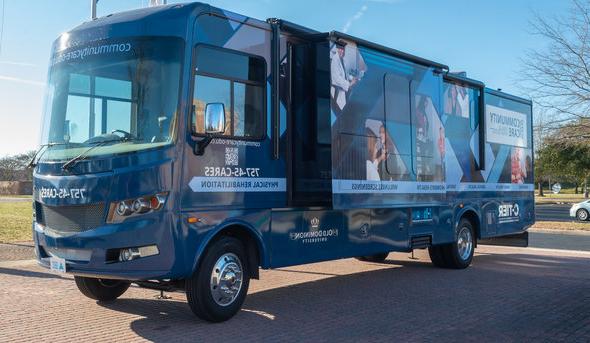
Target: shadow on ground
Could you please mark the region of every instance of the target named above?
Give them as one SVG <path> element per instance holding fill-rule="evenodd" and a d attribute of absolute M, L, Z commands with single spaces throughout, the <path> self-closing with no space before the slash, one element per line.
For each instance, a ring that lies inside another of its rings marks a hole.
<path fill-rule="evenodd" d="M 156 342 L 175 341 L 293 341 L 365 341 L 368 337 L 372 340 L 389 341 L 394 338 L 399 341 L 456 341 L 459 336 L 475 341 L 514 341 L 551 339 L 555 333 L 570 332 L 569 336 L 559 336 L 570 342 L 590 338 L 590 329 L 587 324 L 590 317 L 590 298 L 588 290 L 590 279 L 590 259 L 543 256 L 529 254 L 491 255 L 477 255 L 472 267 L 465 270 L 444 270 L 435 268 L 423 261 L 385 261 L 389 268 L 343 276 L 327 277 L 321 280 L 249 294 L 243 310 L 230 321 L 219 324 L 207 323 L 195 318 L 185 302 L 124 298 L 112 303 L 98 304 L 109 309 L 141 316 L 131 324 L 131 329 L 143 338 Z"/>

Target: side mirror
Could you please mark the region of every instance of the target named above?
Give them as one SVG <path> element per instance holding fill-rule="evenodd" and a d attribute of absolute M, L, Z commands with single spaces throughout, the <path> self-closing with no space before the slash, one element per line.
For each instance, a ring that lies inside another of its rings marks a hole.
<path fill-rule="evenodd" d="M 223 103 L 208 103 L 205 108 L 205 122 L 204 129 L 207 136 L 195 143 L 194 150 L 195 155 L 203 155 L 206 148 L 213 139 L 213 134 L 223 134 L 225 131 L 225 111 Z"/>
<path fill-rule="evenodd" d="M 208 103 L 205 108 L 205 134 L 223 134 L 225 131 L 225 111 L 223 103 Z"/>

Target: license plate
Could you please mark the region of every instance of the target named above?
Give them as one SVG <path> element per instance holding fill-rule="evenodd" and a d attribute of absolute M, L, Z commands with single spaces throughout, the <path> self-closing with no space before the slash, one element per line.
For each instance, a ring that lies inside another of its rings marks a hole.
<path fill-rule="evenodd" d="M 65 259 L 60 258 L 56 257 L 51 257 L 50 260 L 50 270 L 60 273 L 65 273 L 66 271 L 66 263 Z"/>

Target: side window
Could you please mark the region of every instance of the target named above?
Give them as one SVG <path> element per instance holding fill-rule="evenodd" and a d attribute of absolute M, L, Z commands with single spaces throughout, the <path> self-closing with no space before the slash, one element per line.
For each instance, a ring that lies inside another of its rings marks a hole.
<path fill-rule="evenodd" d="M 254 56 L 219 48 L 210 47 L 199 45 L 196 49 L 196 63 L 193 99 L 193 107 L 194 111 L 191 121 L 193 133 L 204 134 L 205 110 L 206 105 L 210 103 L 223 103 L 225 110 L 225 131 L 221 136 L 248 138 L 262 138 L 266 131 L 265 124 L 265 93 L 266 65 L 264 59 Z"/>
<path fill-rule="evenodd" d="M 433 93 L 420 93 L 412 89 L 412 110 L 413 138 L 414 148 L 413 152 L 414 158 L 414 169 L 418 181 L 444 181 L 444 174 L 445 136 L 444 127 L 439 119 L 439 115 Z"/>
<path fill-rule="evenodd" d="M 470 147 L 469 151 L 469 167 L 472 172 L 480 170 L 480 113 L 479 106 L 480 90 L 476 88 L 457 84 L 450 82 L 444 82 L 443 93 L 443 102 L 444 114 L 448 116 L 447 123 L 448 132 L 447 135 L 456 141 L 462 141 L 462 146 Z M 475 179 L 472 181 L 480 181 Z"/>
<path fill-rule="evenodd" d="M 384 129 L 379 128 L 379 139 L 386 142 L 379 143 L 389 148 L 387 150 L 386 170 L 393 180 L 407 180 L 410 176 L 410 171 L 407 166 L 411 166 L 412 153 L 411 149 L 412 129 L 410 102 L 410 80 L 405 76 L 394 74 L 386 74 L 384 80 L 385 108 L 387 127 L 387 131 L 392 135 L 383 134 Z"/>

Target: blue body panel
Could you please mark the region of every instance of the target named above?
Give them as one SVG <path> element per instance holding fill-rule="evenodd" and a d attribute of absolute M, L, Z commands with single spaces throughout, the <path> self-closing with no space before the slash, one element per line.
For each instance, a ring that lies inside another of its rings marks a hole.
<path fill-rule="evenodd" d="M 456 119 L 443 114 L 443 78 L 431 68 L 410 63 L 367 48 L 359 48 L 359 56 L 364 57 L 364 79 L 348 98 L 348 110 L 334 109 L 338 101 L 332 93 L 332 107 L 325 111 L 332 128 L 332 141 L 322 148 L 331 150 L 331 172 L 328 158 L 315 165 L 291 159 L 291 143 L 295 133 L 288 125 L 307 113 L 290 113 L 287 94 L 280 93 L 279 158 L 273 156 L 271 89 L 273 84 L 270 24 L 197 3 L 145 9 L 117 14 L 83 24 L 58 38 L 53 48 L 57 51 L 95 40 L 142 36 L 180 37 L 185 41 L 175 140 L 167 146 L 129 153 L 88 158 L 80 161 L 69 171 L 62 171 L 63 161 L 48 162 L 41 160 L 34 173 L 34 200 L 38 206 L 60 207 L 102 205 L 101 224 L 87 231 L 62 234 L 34 222 L 33 231 L 40 263 L 48 267 L 50 255 L 67 259 L 68 271 L 76 275 L 133 280 L 184 279 L 193 274 L 209 243 L 223 230 L 241 230 L 255 241 L 261 268 L 271 268 L 393 251 L 411 251 L 413 238 L 428 237 L 431 245 L 453 242 L 458 221 L 468 210 L 478 218 L 477 236 L 483 238 L 522 232 L 534 222 L 534 203 L 529 179 L 520 191 L 506 191 L 486 188 L 461 191 L 456 188 L 471 185 L 511 183 L 503 179 L 512 149 L 485 143 L 493 158 L 481 179 L 460 179 L 450 187 L 448 169 L 470 162 L 468 155 L 474 129 L 455 142 L 450 135 L 446 138 L 447 156 L 451 151 L 459 157 L 451 162 L 440 152 L 430 180 L 422 180 L 417 168 L 398 180 L 385 179 L 374 181 L 365 176 L 365 164 L 366 136 L 367 120 L 385 122 L 389 135 L 395 137 L 401 163 L 411 166 L 422 162 L 412 158 L 414 124 L 387 117 L 382 89 L 376 89 L 370 84 L 382 85 L 386 73 L 415 76 L 417 92 L 431 95 L 433 105 L 438 111 L 437 126 Z M 194 147 L 203 138 L 190 133 L 190 118 L 193 96 L 195 49 L 199 45 L 213 46 L 258 56 L 266 60 L 266 135 L 261 139 L 215 138 L 200 157 L 194 154 Z M 108 223 L 105 219 L 116 202 L 163 192 L 168 195 L 163 210 L 127 219 L 120 223 Z M 127 262 L 109 261 L 109 254 L 121 248 L 157 245 L 160 254 Z M 300 184 L 309 185 L 305 192 L 329 192 L 328 205 L 293 205 L 291 190 Z M 283 31 L 280 37 L 280 60 L 289 63 L 289 45 L 301 44 L 303 38 Z M 85 189 L 84 198 L 41 197 L 41 189 Z M 518 204 L 517 218 L 499 219 L 499 206 Z M 358 181 L 363 185 L 378 186 L 378 192 L 354 192 L 345 187 Z M 490 104 L 504 108 L 512 105 L 495 93 L 490 95 Z M 515 111 L 530 111 L 530 105 L 522 104 Z M 318 56 L 329 66 L 330 55 Z M 296 168 L 306 169 L 304 174 L 293 173 Z M 304 175 L 303 179 L 294 180 L 292 175 Z M 390 185 L 394 191 L 381 191 Z"/>

